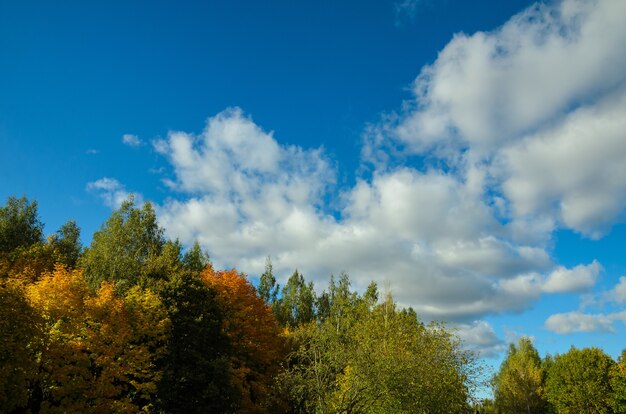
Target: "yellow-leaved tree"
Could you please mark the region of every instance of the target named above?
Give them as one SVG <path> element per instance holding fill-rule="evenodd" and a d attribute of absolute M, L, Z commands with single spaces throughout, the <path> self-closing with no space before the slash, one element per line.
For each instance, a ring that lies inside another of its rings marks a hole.
<path fill-rule="evenodd" d="M 15 281 L 0 281 L 0 412 L 11 412 L 17 409 L 26 407 L 31 397 L 31 392 L 36 381 L 38 368 L 37 357 L 40 352 L 43 326 L 41 317 L 28 301 L 25 296 L 22 284 Z"/>
<path fill-rule="evenodd" d="M 90 289 L 81 270 L 70 270 L 58 265 L 53 272 L 45 275 L 36 283 L 28 286 L 28 295 L 34 306 L 44 316 L 46 336 L 41 359 L 41 412 L 101 412 L 132 413 L 140 411 L 150 411 L 155 403 L 157 386 L 160 376 L 157 363 L 164 351 L 170 327 L 167 314 L 157 295 L 147 290 L 133 288 L 123 297 L 116 296 L 112 283 L 103 283 L 95 295 Z"/>

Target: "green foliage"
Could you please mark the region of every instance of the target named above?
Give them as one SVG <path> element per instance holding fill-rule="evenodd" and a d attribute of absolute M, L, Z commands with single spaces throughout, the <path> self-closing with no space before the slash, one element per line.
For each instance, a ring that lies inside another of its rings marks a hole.
<path fill-rule="evenodd" d="M 31 245 L 42 241 L 43 233 L 43 225 L 39 220 L 36 201 L 29 202 L 26 197 L 19 198 L 13 197 L 9 197 L 5 206 L 0 207 L 0 253 L 7 253 L 12 251 L 19 247 L 27 247 Z"/>
<path fill-rule="evenodd" d="M 273 307 L 277 319 L 282 326 L 291 327 L 291 328 L 308 323 L 315 319 L 315 304 L 316 300 L 313 283 L 312 282 L 306 283 L 303 276 L 296 270 L 292 276 L 288 279 L 287 283 L 282 289 L 280 299 L 274 302 Z"/>
<path fill-rule="evenodd" d="M 624 349 L 616 365 L 614 365 L 611 371 L 611 383 L 614 393 L 614 397 L 613 408 L 616 413 L 626 413 L 626 349 Z"/>
<path fill-rule="evenodd" d="M 547 374 L 546 387 L 547 399 L 553 404 L 557 414 L 613 413 L 613 394 L 610 382 L 610 373 L 616 363 L 599 348 L 585 348 L 580 350 L 573 347 L 565 354 L 556 356 Z"/>
<path fill-rule="evenodd" d="M 52 272 L 56 263 L 74 267 L 82 250 L 80 242 L 80 229 L 74 221 L 68 221 L 54 234 L 50 236 L 44 241 L 41 235 L 43 226 L 37 217 L 37 206 L 36 202 L 29 203 L 25 198 L 20 199 L 10 198 L 7 207 L 0 208 L 7 221 L 0 220 L 0 228 L 4 229 L 0 238 L 8 238 L 9 242 L 3 244 L 10 250 L 0 252 L 0 276 L 33 282 L 39 279 L 40 275 L 46 272 Z"/>
<path fill-rule="evenodd" d="M 80 228 L 71 220 L 44 241 L 36 202 L 11 197 L 0 211 L 0 412 L 29 412 L 308 413 L 464 413 L 471 409 L 486 413 L 626 413 L 626 350 L 617 363 L 597 348 L 571 349 L 566 355 L 541 359 L 528 338 L 511 347 L 493 382 L 495 400 L 468 405 L 482 369 L 472 353 L 464 351 L 456 337 L 442 324 L 422 324 L 413 308 L 399 309 L 388 291 L 381 303 L 377 285 L 372 282 L 361 296 L 353 290 L 347 274 L 331 278 L 327 289 L 317 296 L 312 285 L 297 270 L 280 290 L 269 257 L 257 290 L 237 270 L 215 271 L 197 242 L 183 254 L 182 243 L 165 239 L 151 204 L 136 208 L 131 197 L 95 233 L 90 247 L 81 255 Z"/>
<path fill-rule="evenodd" d="M 162 408 L 169 413 L 206 413 L 211 412 L 220 413 L 235 412 L 237 397 L 231 382 L 232 371 L 229 362 L 229 353 L 230 345 L 226 336 L 222 330 L 223 312 L 216 299 L 216 292 L 210 288 L 196 275 L 185 272 L 171 275 L 170 280 L 161 288 L 160 295 L 167 309 L 172 326 L 171 336 L 169 340 L 167 353 L 164 357 L 162 380 L 159 387 Z"/>
<path fill-rule="evenodd" d="M 70 220 L 65 223 L 55 234 L 49 237 L 49 241 L 54 251 L 56 262 L 61 263 L 67 266 L 74 267 L 78 261 L 82 250 L 82 245 L 80 241 L 80 229 L 74 220 Z"/>
<path fill-rule="evenodd" d="M 183 257 L 182 262 L 184 268 L 195 273 L 199 273 L 203 270 L 210 264 L 209 255 L 201 249 L 198 241 L 195 241 L 191 249 L 188 250 Z"/>
<path fill-rule="evenodd" d="M 265 269 L 264 273 L 261 275 L 258 290 L 259 297 L 269 304 L 273 304 L 277 299 L 278 291 L 280 290 L 280 286 L 277 284 L 276 279 L 273 273 L 273 269 L 270 257 L 266 259 Z"/>
<path fill-rule="evenodd" d="M 121 205 L 120 209 L 114 211 L 110 217 L 94 235 L 90 247 L 86 249 L 78 264 L 85 269 L 85 274 L 92 288 L 97 288 L 102 281 L 106 280 L 115 282 L 117 290 L 124 291 L 139 283 L 147 264 L 159 256 L 165 244 L 163 230 L 159 227 L 154 209 L 150 203 L 146 203 L 140 208 L 134 207 L 134 200 L 132 196 Z"/>
<path fill-rule="evenodd" d="M 411 312 L 398 311 L 390 296 L 381 305 L 376 305 L 377 290 L 375 285 L 371 285 L 362 297 L 351 291 L 348 275 L 343 275 L 336 285 L 333 279 L 326 294 L 329 310 L 323 319 L 299 326 L 291 336 L 292 350 L 287 361 L 287 369 L 281 377 L 281 383 L 290 395 L 294 412 L 311 413 L 393 413 L 434 412 L 451 413 L 464 412 L 469 409 L 468 400 L 475 360 L 472 354 L 462 351 L 459 342 L 441 325 L 422 325 Z"/>
<path fill-rule="evenodd" d="M 510 413 L 544 413 L 547 407 L 547 403 L 544 398 L 543 384 L 545 375 L 541 365 L 541 360 L 537 351 L 529 338 L 524 337 L 519 339 L 518 345 L 511 344 L 506 357 L 493 381 L 496 407 L 503 412 Z"/>

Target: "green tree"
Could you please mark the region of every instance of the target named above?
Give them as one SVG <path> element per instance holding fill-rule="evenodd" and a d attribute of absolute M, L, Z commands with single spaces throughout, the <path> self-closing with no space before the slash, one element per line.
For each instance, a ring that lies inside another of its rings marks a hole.
<path fill-rule="evenodd" d="M 541 365 L 541 360 L 537 351 L 529 338 L 523 337 L 518 340 L 518 345 L 510 344 L 507 355 L 502 363 L 499 371 L 493 379 L 495 402 L 497 408 L 504 412 L 513 414 L 518 413 L 545 413 L 547 403 L 544 398 L 543 386 L 545 375 Z"/>
<path fill-rule="evenodd" d="M 232 369 L 230 363 L 230 344 L 223 329 L 224 311 L 220 306 L 215 291 L 204 283 L 199 276 L 189 272 L 180 272 L 175 274 L 161 287 L 160 295 L 167 309 L 172 326 L 172 330 L 167 353 L 164 358 L 163 375 L 159 388 L 162 408 L 169 413 L 227 413 L 236 411 L 238 398 L 232 383 Z"/>
<path fill-rule="evenodd" d="M 289 395 L 292 405 L 292 412 L 305 413 L 457 413 L 467 412 L 469 395 L 475 381 L 472 373 L 476 367 L 475 355 L 462 350 L 459 342 L 444 326 L 436 324 L 425 325 L 416 319 L 414 312 L 398 309 L 389 294 L 382 304 L 377 304 L 378 290 L 372 283 L 362 297 L 351 291 L 348 276 L 343 274 L 338 284 L 332 281 L 327 292 L 330 310 L 325 317 L 296 327 L 290 336 L 291 350 L 286 361 L 286 370 L 280 377 L 280 383 Z"/>
<path fill-rule="evenodd" d="M 611 374 L 611 383 L 614 393 L 614 411 L 617 413 L 626 413 L 626 348 L 622 352 L 617 364 L 613 366 Z"/>
<path fill-rule="evenodd" d="M 9 197 L 5 206 L 0 207 L 0 253 L 7 253 L 12 251 L 19 247 L 27 247 L 36 243 L 42 242 L 43 234 L 43 225 L 39 220 L 36 201 L 29 202 L 26 197 L 19 198 L 13 197 Z"/>
<path fill-rule="evenodd" d="M 266 260 L 264 273 L 261 275 L 259 283 L 258 291 L 259 297 L 269 304 L 272 305 L 277 299 L 278 292 L 280 288 L 273 273 L 273 268 L 270 256 L 268 256 Z"/>
<path fill-rule="evenodd" d="M 80 241 L 80 229 L 74 220 L 69 220 L 53 235 L 49 237 L 49 242 L 53 249 L 55 257 L 55 261 L 64 265 L 74 267 L 77 263 L 82 251 L 82 245 Z"/>
<path fill-rule="evenodd" d="M 142 208 L 135 207 L 132 195 L 128 200 L 124 201 L 119 209 L 114 211 L 110 217 L 94 235 L 91 244 L 85 251 L 78 264 L 85 269 L 85 274 L 91 286 L 96 289 L 102 281 L 106 280 L 114 282 L 118 290 L 123 291 L 140 282 L 147 264 L 159 256 L 165 244 L 163 230 L 159 227 L 154 209 L 150 203 L 145 203 Z"/>
<path fill-rule="evenodd" d="M 315 304 L 316 300 L 313 283 L 312 282 L 306 283 L 303 276 L 296 270 L 288 280 L 286 285 L 282 289 L 280 299 L 274 302 L 273 308 L 280 325 L 292 328 L 309 322 L 315 319 Z"/>
<path fill-rule="evenodd" d="M 565 354 L 556 356 L 547 374 L 546 387 L 546 397 L 553 405 L 557 413 L 562 414 L 613 413 L 613 392 L 610 382 L 610 373 L 615 363 L 611 358 L 598 348 L 585 348 L 580 350 L 573 347 Z"/>
<path fill-rule="evenodd" d="M 34 280 L 43 270 L 51 270 L 54 262 L 51 252 L 43 243 L 43 225 L 39 219 L 37 209 L 37 201 L 30 202 L 26 197 L 19 198 L 9 197 L 5 206 L 0 207 L 0 277 L 17 277 L 28 280 Z"/>
<path fill-rule="evenodd" d="M 191 248 L 184 255 L 182 261 L 183 266 L 188 270 L 194 272 L 199 273 L 207 267 L 210 263 L 209 256 L 206 252 L 202 250 L 200 244 L 196 240 Z"/>
<path fill-rule="evenodd" d="M 473 354 L 462 350 L 459 343 L 444 326 L 436 324 L 424 325 L 409 312 L 398 311 L 388 297 L 386 302 L 377 307 L 366 317 L 360 317 L 351 330 L 352 346 L 348 346 L 349 364 L 337 378 L 337 387 L 331 398 L 333 412 L 360 413 L 461 413 L 469 409 L 468 403 L 475 361 Z"/>

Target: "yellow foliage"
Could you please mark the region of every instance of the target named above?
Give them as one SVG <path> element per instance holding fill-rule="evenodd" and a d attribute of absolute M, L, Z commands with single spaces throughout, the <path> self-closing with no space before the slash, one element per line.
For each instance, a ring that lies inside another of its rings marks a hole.
<path fill-rule="evenodd" d="M 169 329 L 169 320 L 165 310 L 156 294 L 136 288 L 132 289 L 126 298 L 117 297 L 112 283 L 103 282 L 96 294 L 92 294 L 81 271 L 57 267 L 54 271 L 28 287 L 28 296 L 36 308 L 43 314 L 47 324 L 47 341 L 42 356 L 44 402 L 41 412 L 103 412 L 129 413 L 150 409 L 160 375 L 156 365 L 157 358 L 163 354 Z"/>

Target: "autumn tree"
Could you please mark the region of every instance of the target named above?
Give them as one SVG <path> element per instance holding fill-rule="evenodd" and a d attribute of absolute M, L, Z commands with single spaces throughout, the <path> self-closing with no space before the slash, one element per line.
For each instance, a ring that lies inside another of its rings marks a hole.
<path fill-rule="evenodd" d="M 43 321 L 38 312 L 34 309 L 26 298 L 23 286 L 15 281 L 0 282 L 0 412 L 9 412 L 26 407 L 31 398 L 38 377 L 38 355 L 41 350 L 43 335 Z"/>
<path fill-rule="evenodd" d="M 278 324 L 271 310 L 264 300 L 259 297 L 254 287 L 243 274 L 239 273 L 235 270 L 215 271 L 209 266 L 200 274 L 204 282 L 217 292 L 217 297 L 224 311 L 223 329 L 227 334 L 231 347 L 231 365 L 233 369 L 233 383 L 237 388 L 241 397 L 239 413 L 275 413 L 279 408 L 272 402 L 274 378 L 278 372 L 284 346 Z"/>
<path fill-rule="evenodd" d="M 590 413 L 612 413 L 613 397 L 613 392 L 610 381 L 610 373 L 615 363 L 611 358 L 598 348 L 591 348 L 577 349 L 573 347 L 565 354 L 556 356 L 547 374 L 546 387 L 546 396 L 559 414 Z"/>
<path fill-rule="evenodd" d="M 59 266 L 54 271 L 28 287 L 28 297 L 43 316 L 45 321 L 46 336 L 41 358 L 40 384 L 42 399 L 40 408 L 42 412 L 56 413 L 71 412 L 107 412 L 130 413 L 150 410 L 155 406 L 157 386 L 161 375 L 156 364 L 164 351 L 169 331 L 169 319 L 164 308 L 156 294 L 136 288 L 131 289 L 125 298 L 115 295 L 112 283 L 103 283 L 94 295 L 80 270 L 69 270 Z"/>
<path fill-rule="evenodd" d="M 523 337 L 518 340 L 518 345 L 510 344 L 508 352 L 501 366 L 499 371 L 493 379 L 495 402 L 497 408 L 504 412 L 511 413 L 544 413 L 546 408 L 543 385 L 545 375 L 541 365 L 541 360 L 537 351 L 529 338 Z"/>

